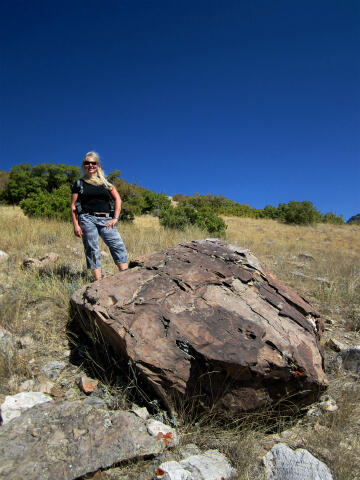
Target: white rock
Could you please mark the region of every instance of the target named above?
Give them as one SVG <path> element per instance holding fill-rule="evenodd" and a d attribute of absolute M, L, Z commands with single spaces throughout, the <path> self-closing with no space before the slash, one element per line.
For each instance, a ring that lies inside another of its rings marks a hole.
<path fill-rule="evenodd" d="M 166 480 L 210 480 L 219 479 L 230 480 L 236 474 L 236 470 L 232 468 L 226 457 L 216 450 L 209 450 L 204 453 L 199 455 L 193 455 L 179 462 L 174 461 L 162 463 L 159 468 L 159 473 L 158 478 L 162 478 Z"/>
<path fill-rule="evenodd" d="M 236 472 L 231 466 L 225 456 L 216 450 L 209 450 L 201 455 L 194 455 L 182 461 L 181 464 L 186 470 L 190 471 L 193 479 L 197 477 L 194 475 L 199 475 L 199 480 L 212 480 L 216 478 L 223 478 L 226 480 L 232 479 Z"/>
<path fill-rule="evenodd" d="M 0 262 L 5 261 L 7 259 L 8 255 L 7 253 L 1 250 L 0 251 Z"/>
<path fill-rule="evenodd" d="M 354 346 L 341 351 L 341 352 L 337 359 L 344 369 L 351 371 L 355 373 L 360 373 L 360 345 Z"/>
<path fill-rule="evenodd" d="M 190 473 L 186 470 L 176 461 L 169 461 L 161 464 L 157 472 L 157 478 L 160 478 L 164 480 L 191 480 L 195 477 L 191 477 Z"/>
<path fill-rule="evenodd" d="M 331 472 L 325 464 L 317 459 L 305 449 L 298 449 L 294 451 L 284 444 L 281 443 L 276 445 L 262 458 L 266 469 L 266 480 L 333 480 Z"/>
<path fill-rule="evenodd" d="M 17 417 L 24 411 L 35 406 L 35 405 L 51 401 L 53 400 L 50 397 L 42 393 L 38 392 L 22 392 L 15 395 L 10 396 L 6 396 L 4 401 L 1 406 L 1 415 L 2 423 L 5 424 Z"/>
<path fill-rule="evenodd" d="M 135 404 L 133 404 L 131 408 L 131 411 L 144 420 L 148 420 L 150 416 L 150 415 L 146 407 L 141 407 Z"/>
<path fill-rule="evenodd" d="M 149 419 L 146 423 L 149 434 L 162 441 L 169 447 L 175 446 L 179 443 L 179 439 L 177 434 L 175 430 L 169 426 L 161 422 L 154 419 Z"/>
<path fill-rule="evenodd" d="M 328 395 L 323 395 L 320 399 L 319 407 L 320 405 L 320 407 L 323 411 L 334 412 L 338 410 L 338 407 L 334 399 Z"/>
<path fill-rule="evenodd" d="M 46 377 L 50 378 L 52 380 L 56 379 L 60 374 L 62 370 L 66 368 L 66 363 L 61 361 L 50 361 L 52 362 L 48 362 L 42 369 L 43 374 L 44 373 Z"/>

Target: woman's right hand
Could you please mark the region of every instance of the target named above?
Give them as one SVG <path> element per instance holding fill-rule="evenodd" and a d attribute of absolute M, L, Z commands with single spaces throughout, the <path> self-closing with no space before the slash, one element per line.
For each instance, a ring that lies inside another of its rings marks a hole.
<path fill-rule="evenodd" d="M 76 236 L 80 238 L 82 237 L 83 233 L 81 227 L 79 225 L 75 225 L 77 226 L 74 226 L 74 232 L 75 236 Z"/>

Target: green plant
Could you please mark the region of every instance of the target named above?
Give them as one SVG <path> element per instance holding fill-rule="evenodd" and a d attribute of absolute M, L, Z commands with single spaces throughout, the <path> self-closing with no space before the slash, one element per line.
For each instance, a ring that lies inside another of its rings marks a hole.
<path fill-rule="evenodd" d="M 56 189 L 51 193 L 42 190 L 38 192 L 31 193 L 28 197 L 24 199 L 20 202 L 20 206 L 26 215 L 37 217 L 46 217 L 66 220 L 70 220 L 70 211 L 69 207 L 70 191 L 70 187 L 67 185 L 63 185 Z"/>
<path fill-rule="evenodd" d="M 315 208 L 312 202 L 306 201 L 291 201 L 287 204 L 280 204 L 278 208 L 280 213 L 279 218 L 284 220 L 285 222 L 289 224 L 306 225 L 318 222 L 321 220 L 321 215 L 319 211 Z"/>
<path fill-rule="evenodd" d="M 338 216 L 334 213 L 332 212 L 328 212 L 322 216 L 321 222 L 323 223 L 340 224 L 340 225 L 345 223 L 344 218 L 343 220 L 343 215 Z"/>
<path fill-rule="evenodd" d="M 32 194 L 48 192 L 58 189 L 64 185 L 71 186 L 80 176 L 80 167 L 68 166 L 63 164 L 57 165 L 49 163 L 45 163 L 32 167 L 28 164 L 23 164 L 13 167 L 10 174 L 2 195 L 2 199 L 9 204 L 18 204 Z"/>
<path fill-rule="evenodd" d="M 207 207 L 202 207 L 198 209 L 191 205 L 186 204 L 182 204 L 176 208 L 169 208 L 162 212 L 159 217 L 161 225 L 168 228 L 178 229 L 183 230 L 190 225 L 194 225 L 209 233 L 221 236 L 225 234 L 226 226 L 225 222 L 215 213 L 215 211 Z"/>

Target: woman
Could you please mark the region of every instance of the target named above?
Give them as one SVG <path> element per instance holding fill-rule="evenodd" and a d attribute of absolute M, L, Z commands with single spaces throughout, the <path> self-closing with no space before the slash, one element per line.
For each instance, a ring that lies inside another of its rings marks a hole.
<path fill-rule="evenodd" d="M 72 188 L 71 205 L 71 214 L 74 227 L 74 234 L 83 240 L 87 265 L 92 271 L 94 279 L 98 280 L 102 278 L 98 237 L 99 234 L 109 248 L 114 261 L 120 271 L 128 269 L 128 258 L 125 246 L 116 227 L 119 217 L 121 209 L 121 199 L 115 187 L 107 180 L 101 167 L 98 154 L 94 152 L 90 152 L 85 155 L 82 164 L 82 168 L 84 175 L 81 179 L 76 182 Z M 111 199 L 115 202 L 114 211 L 112 213 Z"/>

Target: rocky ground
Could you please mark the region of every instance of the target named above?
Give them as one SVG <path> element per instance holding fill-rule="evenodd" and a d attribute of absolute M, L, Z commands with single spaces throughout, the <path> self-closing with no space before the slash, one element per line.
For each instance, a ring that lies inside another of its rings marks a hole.
<path fill-rule="evenodd" d="M 69 234 L 57 236 L 55 231 L 54 237 L 35 249 L 19 250 L 9 242 L 3 246 L 0 267 L 1 330 L 0 335 L 0 399 L 3 423 L 0 429 L 0 445 L 3 460 L 0 465 L 0 478 L 24 478 L 14 475 L 14 466 L 24 462 L 18 458 L 39 459 L 37 478 L 89 478 L 138 479 L 167 478 L 208 478 L 208 468 L 219 469 L 220 478 L 307 478 L 303 471 L 318 472 L 319 477 L 347 480 L 360 478 L 359 462 L 360 452 L 360 388 L 359 384 L 360 356 L 357 310 L 357 300 L 339 300 L 335 278 L 319 264 L 317 250 L 309 248 L 289 249 L 284 258 L 276 252 L 257 254 L 270 270 L 312 301 L 325 318 L 325 329 L 322 339 L 326 372 L 331 385 L 319 402 L 295 416 L 280 416 L 272 410 L 238 416 L 225 423 L 210 412 L 199 414 L 188 406 L 175 419 L 170 417 L 139 380 L 134 372 L 123 370 L 110 350 L 96 351 L 82 334 L 71 326 L 69 314 L 69 299 L 71 294 L 88 281 L 83 270 L 82 250 Z M 23 412 L 18 418 L 8 420 L 14 410 L 2 407 L 17 395 L 35 392 L 50 400 Z M 359 292 L 359 264 L 354 257 L 349 268 L 353 291 Z M 62 459 L 64 469 L 54 477 L 43 465 L 53 464 L 53 458 Z M 149 434 L 148 420 L 161 422 L 160 430 Z M 20 439 L 9 458 L 8 442 Z M 303 272 L 312 279 L 293 276 L 291 272 Z M 35 444 L 43 453 L 35 458 L 32 449 Z M 293 469 L 295 465 L 301 465 L 303 477 Z M 77 465 L 72 464 L 74 451 L 78 452 Z M 105 259 L 105 266 L 111 274 L 111 262 Z M 146 405 L 150 416 L 138 410 Z M 28 257 L 35 258 L 35 263 L 23 263 Z M 154 242 L 161 247 L 162 240 L 155 236 Z M 287 264 L 287 275 L 278 274 Z M 116 450 L 118 457 L 112 457 L 108 453 Z M 130 427 L 130 433 L 125 433 L 125 424 Z M 74 473 L 69 476 L 69 464 Z M 263 232 L 271 240 L 270 232 Z M 146 439 L 140 441 L 140 432 Z M 78 465 L 87 465 L 84 471 Z M 131 435 L 137 430 L 139 437 Z M 305 269 L 300 264 L 311 265 Z M 291 476 L 285 477 L 290 468 Z M 124 448 L 119 439 L 126 443 Z M 310 255 L 312 259 L 300 255 Z"/>

